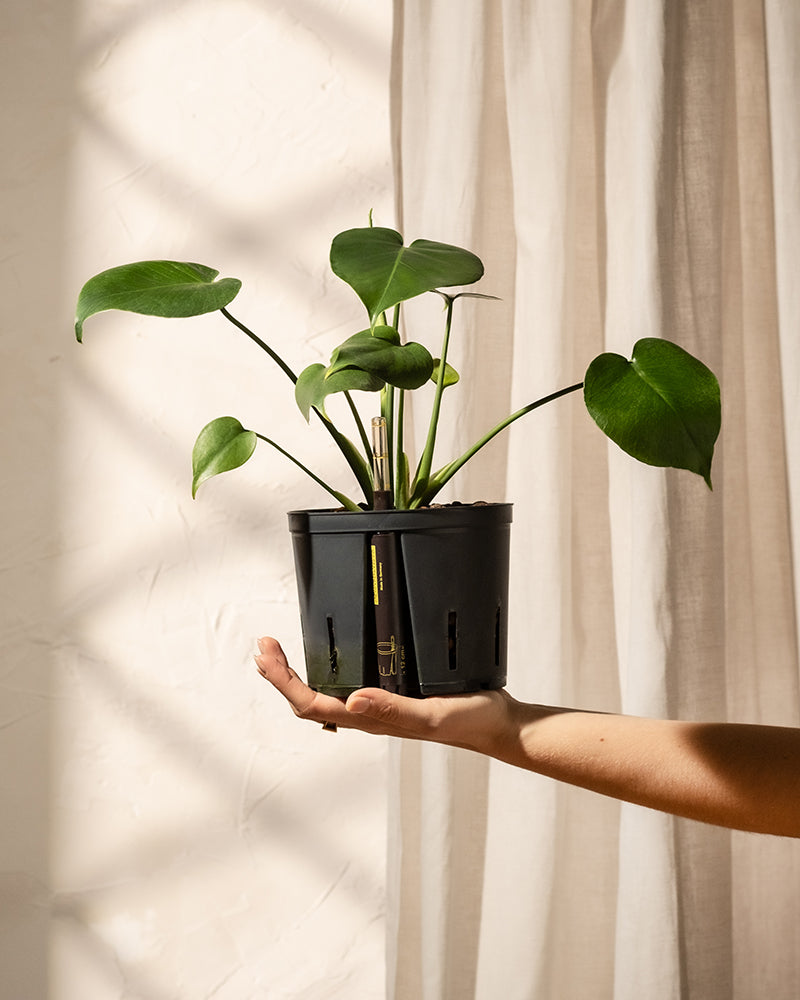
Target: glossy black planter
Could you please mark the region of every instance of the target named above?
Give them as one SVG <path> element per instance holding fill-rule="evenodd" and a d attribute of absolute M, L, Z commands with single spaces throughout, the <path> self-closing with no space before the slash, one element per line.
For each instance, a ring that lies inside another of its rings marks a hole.
<path fill-rule="evenodd" d="M 506 684 L 508 574 L 512 504 L 454 505 L 413 511 L 296 511 L 288 514 L 293 545 L 309 686 L 340 697 L 362 687 L 379 685 L 370 555 L 372 535 L 389 532 L 396 535 L 400 559 L 399 586 L 410 650 L 408 668 L 419 694 L 447 694 L 499 688 Z"/>

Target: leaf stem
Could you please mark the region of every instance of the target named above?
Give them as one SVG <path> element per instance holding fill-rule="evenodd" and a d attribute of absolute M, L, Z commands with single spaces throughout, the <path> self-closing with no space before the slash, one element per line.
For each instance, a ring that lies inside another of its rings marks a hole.
<path fill-rule="evenodd" d="M 352 444 L 335 426 L 331 421 L 314 408 L 315 412 L 333 438 L 358 481 L 368 503 L 371 501 L 372 491 L 371 467 L 363 461 Z M 223 307 L 219 310 L 227 319 L 267 353 L 271 358 L 291 380 L 296 385 L 298 377 L 293 371 L 275 351 L 252 331 Z"/>
<path fill-rule="evenodd" d="M 386 420 L 387 449 L 389 469 L 389 487 L 393 496 L 395 491 L 395 469 L 392 460 L 395 430 L 394 409 L 395 387 L 387 383 L 381 391 L 381 414 Z"/>
<path fill-rule="evenodd" d="M 381 393 L 381 415 L 385 418 L 386 424 L 389 477 L 389 487 L 396 502 L 397 480 L 397 469 L 393 460 L 395 435 L 402 432 L 397 427 L 395 420 L 395 387 L 387 382 Z M 396 303 L 393 309 L 392 318 L 392 328 L 399 333 L 399 326 L 401 311 L 401 303 Z M 386 323 L 386 317 L 384 312 L 382 321 Z"/>
<path fill-rule="evenodd" d="M 253 332 L 231 314 L 224 306 L 220 311 L 230 322 L 243 332 L 269 355 L 291 380 L 293 383 L 297 383 L 297 376 L 292 370 L 274 350 Z"/>
<path fill-rule="evenodd" d="M 261 434 L 258 432 L 254 432 L 257 438 L 263 441 L 271 446 L 290 460 L 312 479 L 323 488 L 348 510 L 357 511 L 362 510 L 354 501 L 337 491 L 319 477 L 292 455 L 274 441 Z"/>
<path fill-rule="evenodd" d="M 356 478 L 368 504 L 372 503 L 373 489 L 371 463 L 366 463 L 353 442 L 338 430 L 331 420 L 314 407 L 314 411 L 322 421 L 325 427 L 333 438 Z"/>
<path fill-rule="evenodd" d="M 412 497 L 420 490 L 426 490 L 428 481 L 430 477 L 442 397 L 444 389 L 444 376 L 437 379 L 427 439 L 420 459 L 411 490 Z M 449 343 L 452 320 L 454 300 L 452 296 L 440 292 L 446 303 L 447 312 L 441 354 L 441 372 L 444 374 Z"/>
<path fill-rule="evenodd" d="M 395 452 L 396 458 L 394 463 L 395 477 L 394 493 L 395 497 L 395 506 L 399 508 L 405 508 L 407 503 L 407 495 L 408 483 L 406 482 L 403 456 L 404 440 L 404 410 L 405 390 L 399 388 L 397 396 L 396 431 L 396 443 Z"/>
<path fill-rule="evenodd" d="M 354 401 L 349 391 L 345 389 L 344 395 L 353 416 L 364 450 L 368 466 L 370 466 L 371 460 L 371 444 L 362 420 Z"/>
<path fill-rule="evenodd" d="M 426 488 L 413 497 L 410 506 L 416 507 L 428 504 L 444 485 L 482 448 L 511 424 L 528 413 L 567 394 L 583 389 L 583 381 L 552 393 L 529 404 L 516 411 L 499 423 L 482 437 L 460 457 L 442 468 L 432 477 Z"/>

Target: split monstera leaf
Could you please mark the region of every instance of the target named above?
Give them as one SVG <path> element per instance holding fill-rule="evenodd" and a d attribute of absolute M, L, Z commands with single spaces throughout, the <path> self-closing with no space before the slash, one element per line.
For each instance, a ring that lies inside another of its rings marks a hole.
<path fill-rule="evenodd" d="M 381 415 L 385 418 L 390 450 L 390 475 L 395 507 L 406 509 L 428 504 L 448 481 L 487 443 L 520 417 L 561 396 L 582 389 L 588 413 L 605 434 L 631 456 L 649 465 L 677 467 L 696 473 L 711 487 L 711 463 L 721 420 L 720 393 L 716 376 L 700 361 L 671 341 L 649 338 L 636 342 L 630 359 L 605 352 L 591 362 L 582 381 L 523 406 L 495 426 L 461 456 L 434 470 L 433 459 L 444 391 L 459 382 L 458 374 L 447 361 L 454 307 L 462 297 L 492 299 L 489 295 L 452 289 L 473 285 L 485 272 L 480 258 L 466 249 L 421 239 L 406 246 L 397 231 L 372 226 L 344 231 L 333 240 L 329 259 L 332 271 L 353 289 L 366 311 L 368 323 L 333 350 L 328 366 L 316 363 L 296 374 L 282 358 L 226 309 L 242 285 L 236 278 L 219 278 L 219 271 L 199 264 L 168 261 L 140 261 L 104 271 L 89 280 L 79 294 L 74 332 L 81 342 L 85 320 L 97 313 L 113 309 L 166 318 L 195 316 L 217 310 L 262 348 L 294 384 L 295 401 L 306 419 L 317 418 L 339 448 L 365 496 L 362 505 L 330 486 L 274 440 L 245 427 L 231 415 L 214 419 L 201 430 L 193 451 L 193 497 L 204 480 L 244 464 L 262 440 L 292 461 L 350 511 L 371 507 L 373 495 L 371 445 L 351 392 L 379 393 Z M 403 341 L 399 332 L 402 303 L 430 291 L 442 296 L 445 305 L 443 337 L 436 357 L 421 343 Z M 402 438 L 405 393 L 433 384 L 427 440 L 414 472 Z M 332 394 L 343 394 L 352 415 L 358 444 L 345 435 L 327 415 L 325 403 Z"/>

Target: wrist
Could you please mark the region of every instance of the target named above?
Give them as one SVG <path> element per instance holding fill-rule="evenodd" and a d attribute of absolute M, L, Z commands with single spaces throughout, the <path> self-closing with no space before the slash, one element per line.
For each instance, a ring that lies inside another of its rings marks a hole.
<path fill-rule="evenodd" d="M 474 749 L 501 761 L 518 766 L 527 766 L 522 762 L 528 758 L 526 747 L 534 740 L 533 731 L 536 724 L 548 711 L 541 706 L 533 705 L 518 701 L 504 690 L 498 692 L 498 709 L 490 725 L 483 727 L 474 734 Z"/>
<path fill-rule="evenodd" d="M 508 717 L 502 733 L 498 733 L 496 741 L 496 751 L 492 755 L 507 763 L 530 770 L 537 770 L 542 763 L 552 752 L 552 748 L 548 749 L 548 738 L 550 731 L 546 724 L 549 719 L 561 715 L 568 710 L 544 705 L 527 703 L 509 699 Z"/>

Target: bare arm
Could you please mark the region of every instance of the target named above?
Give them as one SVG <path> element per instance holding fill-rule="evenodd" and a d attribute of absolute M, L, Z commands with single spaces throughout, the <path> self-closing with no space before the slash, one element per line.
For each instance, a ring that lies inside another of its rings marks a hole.
<path fill-rule="evenodd" d="M 379 734 L 431 741 L 466 748 L 531 771 L 616 798 L 709 823 L 756 832 L 800 837 L 800 729 L 723 723 L 693 723 L 574 711 L 518 702 L 503 690 L 442 698 L 408 699 L 374 688 L 353 694 L 346 702 L 311 691 L 289 666 L 278 643 L 273 638 L 260 641 L 259 671 L 286 697 L 298 717 Z"/>

